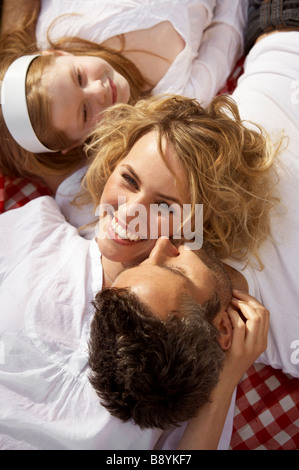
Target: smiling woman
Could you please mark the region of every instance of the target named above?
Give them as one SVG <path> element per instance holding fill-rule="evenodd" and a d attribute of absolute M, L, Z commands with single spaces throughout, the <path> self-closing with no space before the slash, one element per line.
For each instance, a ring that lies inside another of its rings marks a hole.
<path fill-rule="evenodd" d="M 177 96 L 158 96 L 141 101 L 134 106 L 126 105 L 117 105 L 108 111 L 105 118 L 92 133 L 87 152 L 90 163 L 83 184 L 95 207 L 107 204 L 111 209 L 108 213 L 103 226 L 113 239 L 101 237 L 100 244 L 109 246 L 109 254 L 114 260 L 119 256 L 122 261 L 135 264 L 148 255 L 156 240 L 149 237 L 150 206 L 154 204 L 164 207 L 170 222 L 178 215 L 167 207 L 176 205 L 180 208 L 179 223 L 183 222 L 181 208 L 189 203 L 192 234 L 196 236 L 199 226 L 195 226 L 197 205 L 204 205 L 202 217 L 203 239 L 211 244 L 222 259 L 231 256 L 238 259 L 246 259 L 253 255 L 258 258 L 259 247 L 269 234 L 270 211 L 277 201 L 275 190 L 275 175 L 274 166 L 276 151 L 270 144 L 264 131 L 257 126 L 255 130 L 246 128 L 239 115 L 235 103 L 228 97 L 220 96 L 212 100 L 208 108 L 204 108 L 194 100 Z M 126 219 L 118 200 L 121 195 L 133 207 L 139 204 L 146 208 L 147 219 L 146 230 L 138 241 L 126 240 L 128 223 L 136 216 L 134 212 Z M 174 232 L 161 231 L 163 215 L 159 214 L 158 235 L 174 236 Z"/>

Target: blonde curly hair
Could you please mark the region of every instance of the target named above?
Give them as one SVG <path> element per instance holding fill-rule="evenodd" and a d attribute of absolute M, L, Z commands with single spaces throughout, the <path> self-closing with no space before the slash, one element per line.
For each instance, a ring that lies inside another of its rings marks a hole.
<path fill-rule="evenodd" d="M 166 137 L 187 172 L 193 210 L 196 204 L 203 204 L 203 232 L 204 240 L 212 245 L 221 259 L 231 257 L 242 260 L 247 260 L 253 256 L 262 268 L 258 252 L 259 247 L 266 238 L 270 236 L 270 211 L 279 201 L 275 192 L 277 180 L 274 162 L 281 144 L 274 147 L 264 130 L 257 125 L 250 129 L 241 120 L 237 106 L 231 97 L 222 95 L 213 99 L 205 109 L 196 100 L 174 95 L 152 97 L 141 101 L 134 106 L 126 105 L 118 105 L 108 110 L 104 119 L 92 133 L 90 142 L 86 149 L 90 164 L 83 183 L 96 207 L 99 203 L 106 182 L 120 160 L 126 156 L 137 140 L 150 131 L 156 130 L 159 136 L 161 156 L 162 152 L 161 140 Z"/>

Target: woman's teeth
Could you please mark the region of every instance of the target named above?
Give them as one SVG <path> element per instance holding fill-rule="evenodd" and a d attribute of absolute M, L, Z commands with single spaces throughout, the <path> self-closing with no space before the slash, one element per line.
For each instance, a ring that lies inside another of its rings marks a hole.
<path fill-rule="evenodd" d="M 112 219 L 111 225 L 115 234 L 120 238 L 132 241 L 137 241 L 141 239 L 136 235 L 137 234 L 127 232 L 123 227 L 116 222 L 115 218 Z"/>

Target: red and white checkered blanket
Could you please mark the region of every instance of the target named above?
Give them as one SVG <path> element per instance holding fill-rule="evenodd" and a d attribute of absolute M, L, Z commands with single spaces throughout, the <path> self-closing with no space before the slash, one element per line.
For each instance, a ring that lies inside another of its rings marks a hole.
<path fill-rule="evenodd" d="M 256 450 L 260 449 L 273 450 L 299 450 L 299 379 L 291 378 L 269 366 L 255 364 L 247 372 L 237 387 L 237 391 L 231 447 L 232 450 Z M 50 191 L 42 185 L 20 178 L 3 177 L 0 173 L 0 213 L 20 207 L 35 198 L 44 195 L 51 195 Z M 235 70 L 220 93 L 230 93 L 234 90 L 238 77 L 242 74 L 244 58 L 237 63 Z"/>
<path fill-rule="evenodd" d="M 7 177 L 0 173 L 0 214 L 3 212 L 20 207 L 21 207 L 31 200 L 37 197 L 45 195 L 50 195 L 52 194 L 48 188 L 42 183 L 39 184 L 23 178 L 19 178 Z"/>
<path fill-rule="evenodd" d="M 235 412 L 233 430 L 231 442 L 231 449 L 236 450 L 295 450 L 299 449 L 299 379 L 289 377 L 280 371 L 261 364 L 256 364 L 247 371 L 237 388 Z"/>

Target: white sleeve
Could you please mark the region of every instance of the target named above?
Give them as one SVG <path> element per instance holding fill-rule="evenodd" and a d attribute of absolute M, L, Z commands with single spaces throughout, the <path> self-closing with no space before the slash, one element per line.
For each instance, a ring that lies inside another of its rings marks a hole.
<path fill-rule="evenodd" d="M 66 222 L 53 198 L 49 196 L 41 196 L 29 202 L 22 207 L 7 211 L 0 215 L 0 287 L 3 279 L 16 269 L 18 271 L 24 259 L 31 253 L 40 246 L 49 235 L 55 231 L 57 227 L 62 227 Z"/>
<path fill-rule="evenodd" d="M 62 182 L 58 188 L 55 196 L 55 200 L 57 204 L 68 223 L 72 225 L 78 229 L 79 235 L 86 239 L 92 239 L 95 234 L 95 224 L 93 223 L 96 219 L 94 212 L 94 208 L 92 203 L 83 205 L 81 206 L 74 203 L 75 197 L 79 194 L 82 189 L 81 184 L 82 179 L 86 172 L 87 167 L 83 167 L 72 174 Z"/>
<path fill-rule="evenodd" d="M 190 80 L 185 89 L 184 94 L 195 97 L 203 104 L 207 104 L 220 90 L 224 86 L 238 59 L 242 56 L 244 49 L 244 33 L 247 20 L 247 0 L 218 0 L 210 26 L 204 32 L 198 54 L 192 65 Z"/>

